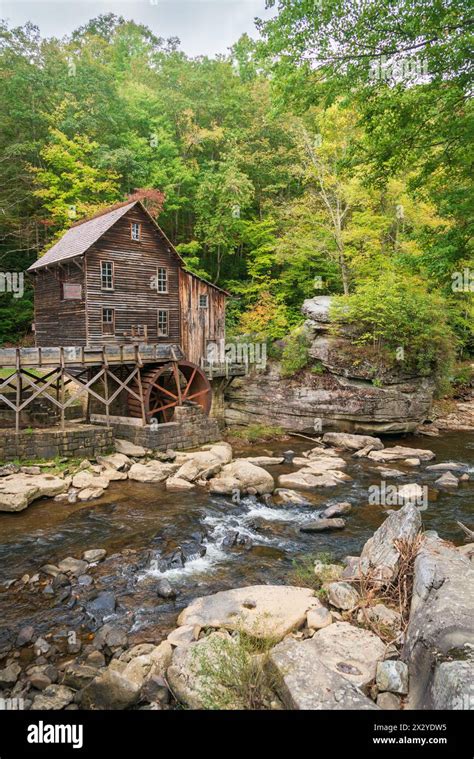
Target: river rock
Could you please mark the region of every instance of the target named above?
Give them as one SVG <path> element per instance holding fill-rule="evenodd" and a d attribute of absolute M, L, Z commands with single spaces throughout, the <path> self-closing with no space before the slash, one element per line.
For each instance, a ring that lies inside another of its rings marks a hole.
<path fill-rule="evenodd" d="M 474 569 L 472 563 L 455 548 L 435 535 L 425 536 L 415 561 L 414 572 L 414 582 L 410 617 L 403 652 L 403 659 L 409 663 L 410 677 L 410 692 L 408 698 L 408 709 L 425 709 L 434 708 L 433 701 L 436 696 L 436 689 L 432 691 L 433 677 L 436 682 L 438 664 L 449 655 L 455 661 L 466 660 L 474 646 Z M 456 695 L 462 700 L 469 700 L 473 695 L 467 683 L 461 688 L 461 680 Z"/>
<path fill-rule="evenodd" d="M 86 604 L 86 611 L 93 616 L 96 620 L 101 621 L 106 617 L 114 613 L 116 606 L 116 598 L 114 593 L 110 591 L 105 591 L 100 593 L 91 601 Z"/>
<path fill-rule="evenodd" d="M 106 467 L 119 471 L 126 471 L 131 465 L 133 463 L 130 458 L 122 453 L 115 453 L 110 455 L 104 456 L 97 456 L 98 463 L 102 464 Z"/>
<path fill-rule="evenodd" d="M 444 471 L 453 472 L 455 471 L 460 472 L 466 470 L 466 464 L 454 462 L 445 462 L 432 465 L 428 465 L 426 468 L 426 471 L 442 472 Z"/>
<path fill-rule="evenodd" d="M 323 435 L 323 442 L 327 444 L 340 448 L 357 451 L 370 446 L 372 450 L 380 450 L 384 448 L 382 441 L 379 438 L 365 435 L 333 432 L 328 432 Z"/>
<path fill-rule="evenodd" d="M 399 503 L 405 504 L 410 503 L 416 505 L 422 505 L 423 503 L 425 491 L 424 491 L 423 487 L 416 483 L 408 483 L 398 487 L 397 494 Z"/>
<path fill-rule="evenodd" d="M 328 531 L 344 529 L 346 525 L 345 520 L 338 518 L 330 519 L 332 518 L 320 518 L 304 524 L 299 528 L 300 532 L 304 532 L 307 533 Z"/>
<path fill-rule="evenodd" d="M 318 487 L 334 487 L 340 485 L 342 481 L 348 481 L 352 479 L 349 476 L 344 474 L 343 472 L 330 470 L 326 474 L 316 475 L 312 469 L 305 468 L 296 472 L 280 476 L 278 480 L 279 486 L 299 489 L 304 490 L 311 490 Z"/>
<path fill-rule="evenodd" d="M 178 625 L 199 625 L 204 628 L 212 627 L 243 631 L 255 637 L 280 639 L 293 630 L 300 627 L 304 624 L 308 610 L 321 606 L 312 589 L 287 586 L 257 585 L 220 592 L 194 600 L 187 608 L 182 611 L 178 619 Z"/>
<path fill-rule="evenodd" d="M 39 694 L 34 697 L 33 702 L 31 706 L 31 710 L 59 710 L 63 709 L 73 701 L 74 697 L 74 691 L 63 685 L 59 685 L 51 684 Z"/>
<path fill-rule="evenodd" d="M 94 646 L 96 649 L 107 648 L 112 651 L 127 646 L 127 634 L 125 630 L 119 626 L 108 623 L 103 625 L 97 633 L 94 640 Z"/>
<path fill-rule="evenodd" d="M 377 706 L 368 698 L 345 676 L 332 667 L 327 667 L 313 640 L 325 630 L 321 630 L 311 639 L 299 641 L 289 638 L 283 641 L 271 650 L 267 667 L 270 674 L 277 684 L 277 690 L 286 708 L 293 710 L 376 710 Z M 324 629 L 330 630 L 335 624 Z"/>
<path fill-rule="evenodd" d="M 450 472 L 445 472 L 437 480 L 436 478 L 435 484 L 441 487 L 456 488 L 459 486 L 459 481 L 457 477 Z"/>
<path fill-rule="evenodd" d="M 393 477 L 394 478 L 404 477 L 407 476 L 407 473 L 400 470 L 383 467 L 379 466 L 381 467 L 376 467 L 376 471 L 380 472 L 380 476 L 385 479 Z"/>
<path fill-rule="evenodd" d="M 314 573 L 317 578 L 319 578 L 322 583 L 329 582 L 337 581 L 341 576 L 343 571 L 343 567 L 341 565 L 337 564 L 324 563 L 324 562 L 317 560 L 314 563 Z"/>
<path fill-rule="evenodd" d="M 348 502 L 340 502 L 342 503 L 337 503 L 330 506 L 322 512 L 322 516 L 326 519 L 330 519 L 334 517 L 349 513 L 352 509 L 352 505 Z"/>
<path fill-rule="evenodd" d="M 107 467 L 102 469 L 100 476 L 106 479 L 109 484 L 111 482 L 127 480 L 128 478 L 128 473 L 126 472 Z"/>
<path fill-rule="evenodd" d="M 106 549 L 89 549 L 83 553 L 83 560 L 89 563 L 94 563 L 99 562 L 103 560 L 107 554 Z"/>
<path fill-rule="evenodd" d="M 387 660 L 378 663 L 376 674 L 376 685 L 380 691 L 387 691 L 398 694 L 404 695 L 408 693 L 408 667 L 404 662 L 397 660 Z"/>
<path fill-rule="evenodd" d="M 16 465 L 11 463 L 9 463 L 2 466 L 0 466 L 0 477 L 5 477 L 20 472 L 20 468 Z"/>
<path fill-rule="evenodd" d="M 399 697 L 395 694 L 388 692 L 381 692 L 377 697 L 377 705 L 380 709 L 387 710 L 401 710 L 401 702 Z"/>
<path fill-rule="evenodd" d="M 250 457 L 243 459 L 254 465 L 262 467 L 280 465 L 284 463 L 285 459 L 282 455 L 282 457 L 262 456 Z"/>
<path fill-rule="evenodd" d="M 138 701 L 141 685 L 126 677 L 121 673 L 112 669 L 109 667 L 93 679 L 80 693 L 80 704 L 82 708 L 102 710 L 122 710 L 130 707 Z"/>
<path fill-rule="evenodd" d="M 75 576 L 78 576 L 84 573 L 88 570 L 88 562 L 85 560 L 81 560 L 71 557 L 69 557 L 59 562 L 58 567 L 61 573 L 67 574 L 71 574 Z"/>
<path fill-rule="evenodd" d="M 117 453 L 121 453 L 128 457 L 137 458 L 143 458 L 146 454 L 146 450 L 142 446 L 136 445 L 129 441 L 121 439 L 115 439 L 114 445 Z"/>
<path fill-rule="evenodd" d="M 273 495 L 278 503 L 285 503 L 297 505 L 307 505 L 308 503 L 307 499 L 302 495 L 297 493 L 296 491 L 282 488 L 279 488 L 275 490 Z"/>
<path fill-rule="evenodd" d="M 230 444 L 224 441 L 220 441 L 216 443 L 213 443 L 202 446 L 202 450 L 206 451 L 210 451 L 213 455 L 219 458 L 223 464 L 227 464 L 231 462 L 233 454 L 232 448 Z"/>
<path fill-rule="evenodd" d="M 51 680 L 46 674 L 39 672 L 29 675 L 28 679 L 32 687 L 38 690 L 43 691 L 52 684 Z"/>
<path fill-rule="evenodd" d="M 189 454 L 187 459 L 179 468 L 176 472 L 176 478 L 190 482 L 194 482 L 197 480 L 203 480 L 211 478 L 219 473 L 223 465 L 222 459 L 211 451 L 199 451 L 193 454 Z"/>
<path fill-rule="evenodd" d="M 347 465 L 346 461 L 339 457 L 321 455 L 316 457 L 296 457 L 293 461 L 293 465 L 303 467 L 309 470 L 316 475 L 329 473 L 333 470 L 339 470 L 344 469 Z"/>
<path fill-rule="evenodd" d="M 21 672 L 21 667 L 15 663 L 11 663 L 4 668 L 0 670 L 0 688 L 11 687 L 16 683 Z"/>
<path fill-rule="evenodd" d="M 184 646 L 179 646 L 174 650 L 172 662 L 167 671 L 167 679 L 172 692 L 179 701 L 191 709 L 197 709 L 212 708 L 208 701 L 214 700 L 216 695 L 214 689 L 218 690 L 221 700 L 230 702 L 228 708 L 237 708 L 241 705 L 236 700 L 235 692 L 227 688 L 225 684 L 215 683 L 209 684 L 208 670 L 214 668 L 219 672 L 237 642 L 227 634 L 220 632 L 214 632 L 204 638 Z"/>
<path fill-rule="evenodd" d="M 167 642 L 174 647 L 181 646 L 186 646 L 198 639 L 201 628 L 199 624 L 195 625 L 183 625 L 171 631 L 167 637 Z"/>
<path fill-rule="evenodd" d="M 354 626 L 346 622 L 336 622 L 331 625 L 317 632 L 311 640 L 325 666 L 340 674 L 358 687 L 365 689 L 375 678 L 378 661 L 382 661 L 385 653 L 385 645 L 374 633 Z"/>
<path fill-rule="evenodd" d="M 172 476 L 174 477 L 169 477 L 166 481 L 166 489 L 170 491 L 175 491 L 177 492 L 190 490 L 195 488 L 195 484 L 191 481 L 181 478 L 177 476 Z"/>
<path fill-rule="evenodd" d="M 100 487 L 89 487 L 87 488 L 81 489 L 77 495 L 77 499 L 82 502 L 85 502 L 99 498 L 105 493 L 104 489 Z"/>
<path fill-rule="evenodd" d="M 86 470 L 79 472 L 73 476 L 72 484 L 74 488 L 83 489 L 95 488 L 104 490 L 108 487 L 109 483 L 108 479 L 104 476 L 97 475 Z"/>
<path fill-rule="evenodd" d="M 140 463 L 136 463 L 131 466 L 128 475 L 129 479 L 141 482 L 158 483 L 163 482 L 174 474 L 180 466 L 175 463 L 165 463 L 153 460 L 145 464 Z"/>
<path fill-rule="evenodd" d="M 434 710 L 474 710 L 474 660 L 468 660 L 448 661 L 439 663 L 436 668 L 430 694 L 430 701 Z"/>
<path fill-rule="evenodd" d="M 242 493 L 250 493 L 261 495 L 274 492 L 274 479 L 264 468 L 255 466 L 244 459 L 237 459 L 231 463 L 224 465 L 218 477 L 213 477 L 210 481 L 210 493 L 231 495 L 235 491 Z"/>
<path fill-rule="evenodd" d="M 84 664 L 77 664 L 75 663 L 68 666 L 64 671 L 63 684 L 75 690 L 79 690 L 88 685 L 97 675 L 97 670 L 95 667 Z"/>
<path fill-rule="evenodd" d="M 360 600 L 359 594 L 353 586 L 345 582 L 333 582 L 325 585 L 329 601 L 331 605 L 339 609 L 346 610 L 354 608 Z"/>
<path fill-rule="evenodd" d="M 175 598 L 177 594 L 175 589 L 174 589 L 169 581 L 165 578 L 158 580 L 156 591 L 159 597 L 167 599 L 171 598 Z"/>
<path fill-rule="evenodd" d="M 404 460 L 410 458 L 417 458 L 421 461 L 428 461 L 435 458 L 435 453 L 429 450 L 421 449 L 417 449 L 401 446 L 395 446 L 381 450 L 373 450 L 368 454 L 368 458 L 374 461 L 383 463 L 393 461 Z"/>
<path fill-rule="evenodd" d="M 362 551 L 359 564 L 359 571 L 365 574 L 371 573 L 382 582 L 390 582 L 397 576 L 400 554 L 395 542 L 401 540 L 413 541 L 421 528 L 421 517 L 419 509 L 415 505 L 410 503 L 391 513 L 373 535 L 365 544 Z"/>
<path fill-rule="evenodd" d="M 0 511 L 16 512 L 25 509 L 32 501 L 42 497 L 53 497 L 67 491 L 69 486 L 67 481 L 60 477 L 48 474 L 32 475 L 20 474 L 7 475 L 0 479 Z"/>
<path fill-rule="evenodd" d="M 15 645 L 18 647 L 21 647 L 30 643 L 33 639 L 35 633 L 35 629 L 32 625 L 28 625 L 22 628 L 21 628 L 16 639 Z"/>
<path fill-rule="evenodd" d="M 402 623 L 402 618 L 400 613 L 390 608 L 383 604 L 380 603 L 360 610 L 357 618 L 359 623 L 363 624 L 367 619 L 376 625 L 390 630 L 395 635 L 400 631 Z"/>
<path fill-rule="evenodd" d="M 328 625 L 332 624 L 333 618 L 331 613 L 326 607 L 320 606 L 322 607 L 309 610 L 307 614 L 307 625 L 309 629 L 316 630 L 322 629 Z"/>

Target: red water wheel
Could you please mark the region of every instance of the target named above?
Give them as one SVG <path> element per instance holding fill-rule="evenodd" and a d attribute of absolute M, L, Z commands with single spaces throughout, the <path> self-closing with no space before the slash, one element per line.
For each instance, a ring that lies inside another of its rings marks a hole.
<path fill-rule="evenodd" d="M 141 379 L 147 423 L 154 419 L 161 423 L 170 422 L 173 417 L 175 407 L 190 402 L 198 404 L 207 415 L 210 411 L 212 399 L 212 393 L 210 384 L 204 372 L 192 362 L 178 361 L 151 368 L 147 368 L 141 372 Z M 141 417 L 141 409 L 139 401 L 130 395 L 128 400 L 130 416 Z M 138 388 L 134 387 L 135 391 L 138 392 Z"/>

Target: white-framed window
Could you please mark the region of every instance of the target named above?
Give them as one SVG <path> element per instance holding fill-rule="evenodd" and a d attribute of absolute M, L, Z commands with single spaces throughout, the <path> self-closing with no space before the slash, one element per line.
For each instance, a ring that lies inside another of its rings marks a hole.
<path fill-rule="evenodd" d="M 141 224 L 136 222 L 132 222 L 134 223 L 131 223 L 131 239 L 134 241 L 140 241 L 141 239 Z"/>
<path fill-rule="evenodd" d="M 101 290 L 114 290 L 114 263 L 109 261 L 101 261 Z"/>
<path fill-rule="evenodd" d="M 169 311 L 166 309 L 158 309 L 157 326 L 157 331 L 158 337 L 167 337 L 169 334 Z"/>
<path fill-rule="evenodd" d="M 199 308 L 206 309 L 208 308 L 208 295 L 206 294 L 202 294 L 200 295 L 199 296 Z"/>
<path fill-rule="evenodd" d="M 102 335 L 115 335 L 115 309 L 106 307 L 102 309 Z"/>
<path fill-rule="evenodd" d="M 167 268 L 163 267 L 158 267 L 157 272 L 157 292 L 162 293 L 168 293 L 168 272 Z"/>

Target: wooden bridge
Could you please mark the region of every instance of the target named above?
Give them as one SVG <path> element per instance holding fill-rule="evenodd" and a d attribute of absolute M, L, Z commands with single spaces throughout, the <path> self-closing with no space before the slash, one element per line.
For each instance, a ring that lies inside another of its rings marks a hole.
<path fill-rule="evenodd" d="M 186 403 L 199 403 L 207 414 L 210 409 L 212 395 L 209 380 L 219 377 L 231 377 L 245 374 L 249 368 L 242 364 L 218 363 L 201 361 L 201 367 L 187 362 L 179 344 L 140 344 L 108 345 L 100 347 L 73 346 L 0 349 L 0 367 L 8 376 L 0 380 L 0 401 L 13 411 L 15 418 L 15 432 L 19 432 L 22 412 L 37 398 L 42 397 L 52 403 L 60 412 L 62 430 L 65 426 L 66 410 L 82 396 L 87 395 L 86 419 L 90 420 L 92 399 L 105 408 L 105 419 L 108 426 L 111 419 L 110 406 L 122 392 L 127 395 L 130 416 L 139 418 L 144 426 L 153 419 L 163 422 L 170 421 L 174 407 Z"/>

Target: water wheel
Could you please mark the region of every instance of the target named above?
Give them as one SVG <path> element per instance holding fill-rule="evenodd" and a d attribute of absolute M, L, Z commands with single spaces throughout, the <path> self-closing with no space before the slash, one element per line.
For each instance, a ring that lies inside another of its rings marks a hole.
<path fill-rule="evenodd" d="M 185 361 L 177 361 L 151 368 L 146 368 L 141 371 L 141 379 L 147 424 L 154 418 L 160 423 L 169 422 L 173 419 L 174 409 L 178 406 L 191 402 L 198 404 L 207 415 L 210 411 L 212 399 L 212 393 L 210 384 L 204 372 L 193 363 Z M 141 417 L 141 409 L 139 401 L 129 395 L 128 403 L 130 415 L 136 417 Z"/>

